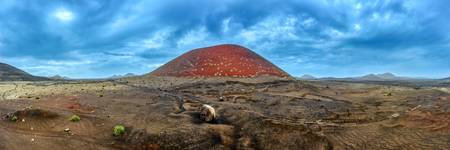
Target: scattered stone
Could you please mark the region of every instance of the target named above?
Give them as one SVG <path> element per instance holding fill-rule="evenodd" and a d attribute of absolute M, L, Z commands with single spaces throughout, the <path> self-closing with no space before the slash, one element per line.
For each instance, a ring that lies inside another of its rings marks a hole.
<path fill-rule="evenodd" d="M 70 132 L 70 130 L 71 129 L 68 128 L 64 129 L 64 132 Z"/>
<path fill-rule="evenodd" d="M 206 122 L 210 122 L 216 119 L 217 116 L 216 115 L 215 109 L 211 106 L 206 104 L 204 104 L 201 109 L 200 115 L 200 119 Z"/>
<path fill-rule="evenodd" d="M 391 115 L 392 118 L 396 118 L 400 116 L 400 114 L 399 113 L 395 113 Z"/>
<path fill-rule="evenodd" d="M 247 137 L 241 137 L 243 138 L 239 138 L 238 143 L 240 144 L 238 145 L 240 149 L 250 149 L 252 144 L 252 142 L 251 138 Z"/>
<path fill-rule="evenodd" d="M 410 110 L 410 111 L 414 111 L 422 106 L 423 105 L 419 105 L 415 107 L 411 109 Z"/>

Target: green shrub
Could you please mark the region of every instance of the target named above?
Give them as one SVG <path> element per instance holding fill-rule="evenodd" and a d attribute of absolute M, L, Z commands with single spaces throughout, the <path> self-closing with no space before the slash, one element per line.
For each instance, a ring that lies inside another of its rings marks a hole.
<path fill-rule="evenodd" d="M 115 127 L 114 125 L 113 134 L 115 136 L 120 136 L 124 134 L 125 132 L 125 127 L 122 125 L 116 125 Z"/>
<path fill-rule="evenodd" d="M 72 115 L 69 119 L 70 121 L 75 122 L 79 122 L 80 121 L 80 117 L 76 115 Z"/>
<path fill-rule="evenodd" d="M 392 96 L 392 94 L 393 93 L 389 92 L 385 95 L 388 96 Z"/>
<path fill-rule="evenodd" d="M 18 117 L 16 116 L 12 116 L 10 119 L 10 121 L 16 122 L 18 119 Z"/>

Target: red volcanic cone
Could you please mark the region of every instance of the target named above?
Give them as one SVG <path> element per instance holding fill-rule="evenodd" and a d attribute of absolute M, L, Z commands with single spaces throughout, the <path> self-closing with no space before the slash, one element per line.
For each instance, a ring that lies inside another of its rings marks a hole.
<path fill-rule="evenodd" d="M 190 77 L 253 77 L 266 75 L 269 76 L 288 77 L 289 75 L 262 57 L 248 49 L 242 46 L 226 44 L 227 45 L 221 45 L 203 48 L 192 50 L 180 56 L 150 73 L 151 75 L 160 76 Z"/>

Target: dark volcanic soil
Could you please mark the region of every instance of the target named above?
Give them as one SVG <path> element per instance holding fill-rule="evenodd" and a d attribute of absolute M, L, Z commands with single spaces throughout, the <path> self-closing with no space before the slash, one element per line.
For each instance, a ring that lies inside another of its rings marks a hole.
<path fill-rule="evenodd" d="M 135 81 L 115 81 L 114 85 L 122 85 L 128 88 L 120 90 L 82 90 L 70 96 L 56 94 L 43 96 L 39 99 L 24 98 L 0 101 L 0 112 L 3 118 L 0 123 L 0 149 L 270 149 L 431 149 L 448 149 L 450 145 L 450 94 L 430 88 L 415 89 L 410 87 L 320 82 L 292 81 L 273 81 L 261 83 L 250 83 L 238 81 L 208 82 L 189 82 L 162 87 Z M 219 116 L 216 121 L 209 123 L 199 120 L 199 109 L 202 104 L 209 104 L 215 108 Z M 126 133 L 122 136 L 116 137 L 111 134 L 115 124 L 123 124 L 126 128 Z M 79 122 L 72 122 L 67 119 L 74 113 L 82 118 Z M 18 121 L 11 121 L 11 116 L 16 116 Z M 98 86 L 106 86 L 100 82 Z M 64 132 L 67 127 L 70 132 Z"/>

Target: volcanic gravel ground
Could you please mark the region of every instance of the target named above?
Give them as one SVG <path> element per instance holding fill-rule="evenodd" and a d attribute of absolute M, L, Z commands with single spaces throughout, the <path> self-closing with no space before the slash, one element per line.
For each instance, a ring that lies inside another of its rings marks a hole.
<path fill-rule="evenodd" d="M 137 79 L 93 82 L 79 81 L 51 83 L 1 83 L 2 99 L 0 103 L 0 111 L 2 118 L 0 125 L 0 149 L 175 149 L 355 149 L 448 149 L 450 145 L 450 93 L 433 88 L 417 88 L 397 86 L 355 83 L 319 82 L 288 80 L 275 80 L 260 82 L 248 82 L 244 80 L 228 81 L 214 81 L 190 79 L 177 79 L 169 78 L 162 80 L 158 79 L 141 81 Z M 215 121 L 207 123 L 200 120 L 199 111 L 203 104 L 212 105 L 216 110 L 218 117 Z M 117 123 L 126 126 L 126 133 L 121 136 L 113 136 L 113 128 Z M 82 119 L 78 122 L 72 122 L 67 119 L 76 113 Z M 35 95 L 39 95 L 39 99 L 25 95 L 24 89 Z M 11 121 L 11 116 L 16 116 L 18 121 Z M 63 89 L 48 93 L 53 89 Z M 48 90 L 40 91 L 43 87 Z"/>

